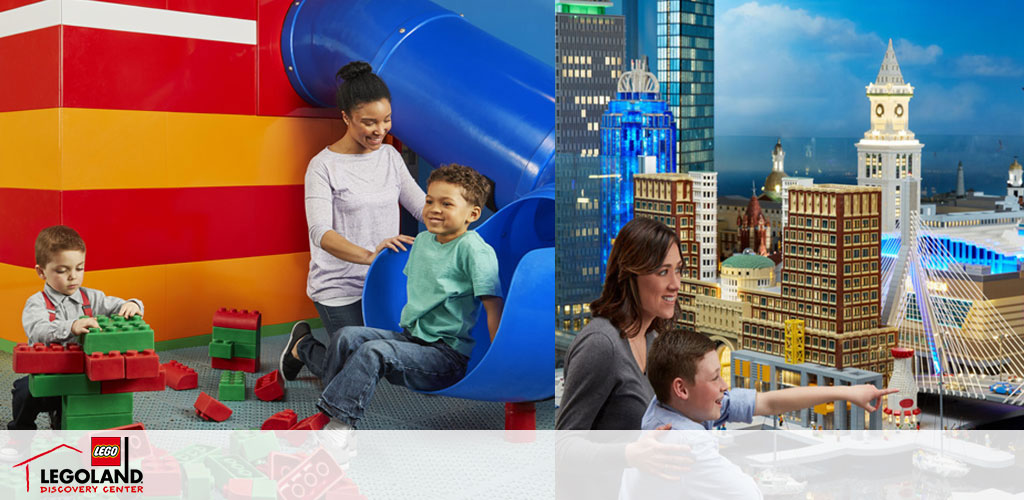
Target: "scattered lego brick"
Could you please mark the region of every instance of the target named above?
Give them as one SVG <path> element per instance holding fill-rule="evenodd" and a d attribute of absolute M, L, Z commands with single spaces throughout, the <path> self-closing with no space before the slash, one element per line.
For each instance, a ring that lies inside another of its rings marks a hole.
<path fill-rule="evenodd" d="M 111 413 L 131 413 L 133 409 L 133 393 L 117 393 L 115 394 L 102 394 L 70 395 L 62 396 L 62 414 L 67 415 L 101 415 Z M 104 429 L 110 427 L 105 425 Z"/>
<path fill-rule="evenodd" d="M 218 399 L 226 401 L 241 401 L 245 399 L 245 378 L 243 373 L 238 371 L 226 371 L 221 374 L 218 395 Z"/>
<path fill-rule="evenodd" d="M 35 397 L 41 397 L 86 394 L 99 394 L 101 390 L 101 383 L 89 380 L 85 373 L 78 373 L 74 374 L 29 374 L 29 385 L 30 393 Z"/>
<path fill-rule="evenodd" d="M 179 463 L 183 464 L 190 463 L 204 463 L 206 456 L 220 453 L 219 448 L 208 445 L 200 444 L 194 444 L 180 450 L 174 454 Z"/>
<path fill-rule="evenodd" d="M 114 426 L 127 425 L 134 421 L 132 411 L 121 413 L 110 413 L 98 415 L 72 415 L 62 414 L 61 420 L 63 430 L 81 430 L 104 429 Z"/>
<path fill-rule="evenodd" d="M 218 327 L 239 329 L 246 330 L 259 330 L 261 327 L 261 313 L 258 311 L 251 311 L 245 310 L 239 311 L 236 309 L 220 308 L 213 316 L 213 326 Z"/>
<path fill-rule="evenodd" d="M 261 461 L 270 453 L 278 450 L 278 442 L 276 436 L 272 433 L 253 430 L 239 430 L 232 433 L 229 439 L 229 445 L 230 453 L 240 457 L 251 462 Z"/>
<path fill-rule="evenodd" d="M 162 391 L 165 387 L 165 372 L 161 369 L 156 377 L 135 379 L 125 379 L 105 381 L 101 382 L 101 392 L 105 394 L 114 393 L 157 391 Z"/>
<path fill-rule="evenodd" d="M 216 369 L 236 371 L 242 371 L 250 373 L 255 373 L 259 370 L 260 362 L 259 358 L 252 359 L 235 357 L 230 359 L 225 359 L 213 357 L 211 359 L 211 364 L 212 368 Z"/>
<path fill-rule="evenodd" d="M 154 349 L 147 349 L 142 351 L 128 350 L 123 354 L 125 363 L 125 378 L 131 379 L 144 378 L 149 378 L 158 376 L 160 368 L 159 358 Z"/>
<path fill-rule="evenodd" d="M 325 493 L 323 500 L 364 500 L 367 498 L 364 495 L 360 494 L 357 485 L 349 478 L 343 478 L 329 488 Z"/>
<path fill-rule="evenodd" d="M 309 458 L 297 465 L 293 471 L 278 482 L 278 497 L 284 500 L 296 500 L 310 498 L 317 498 L 329 490 L 336 483 L 343 478 L 343 471 L 324 449 L 319 448 Z"/>
<path fill-rule="evenodd" d="M 308 456 L 304 454 L 288 454 L 280 452 L 273 452 L 268 455 L 266 462 L 268 477 L 278 480 L 288 475 L 296 466 L 304 461 Z"/>
<path fill-rule="evenodd" d="M 276 500 L 277 481 L 267 478 L 231 478 L 223 488 L 224 497 L 230 500 Z"/>
<path fill-rule="evenodd" d="M 227 420 L 232 413 L 231 409 L 219 401 L 213 398 L 204 392 L 201 391 L 199 396 L 194 404 L 197 414 L 202 418 L 206 420 L 211 420 L 219 422 Z"/>
<path fill-rule="evenodd" d="M 191 368 L 175 360 L 167 362 L 159 366 L 166 372 L 166 377 L 165 381 L 168 386 L 175 390 L 197 389 L 198 381 L 197 373 Z"/>
<path fill-rule="evenodd" d="M 109 428 L 108 430 L 138 430 L 142 431 L 146 430 L 145 426 L 142 422 L 137 422 L 132 424 Z"/>
<path fill-rule="evenodd" d="M 321 430 L 330 420 L 330 416 L 322 412 L 317 412 L 317 413 L 300 421 L 288 430 Z"/>
<path fill-rule="evenodd" d="M 210 496 L 210 492 L 213 488 L 213 477 L 209 469 L 202 462 L 188 462 L 186 463 L 181 463 L 182 472 L 184 477 L 183 484 L 184 488 L 183 497 L 194 500 L 208 500 Z"/>
<path fill-rule="evenodd" d="M 80 345 L 76 344 L 67 344 L 69 345 L 36 343 L 31 345 L 27 344 L 19 344 L 14 348 L 12 366 L 14 373 L 39 374 L 45 373 L 56 374 L 83 373 L 85 369 L 85 354 Z"/>
<path fill-rule="evenodd" d="M 148 349 L 154 349 L 154 334 L 152 328 L 138 316 L 128 320 L 116 315 L 111 317 L 103 316 L 96 317 L 101 329 L 90 329 L 89 333 L 85 334 L 82 339 L 83 349 L 85 353 L 134 350 L 141 351 Z"/>
<path fill-rule="evenodd" d="M 147 457 L 141 460 L 141 468 L 145 482 L 145 496 L 173 496 L 182 494 L 182 477 L 178 462 L 172 455 L 165 454 Z"/>
<path fill-rule="evenodd" d="M 297 421 L 297 415 L 292 409 L 286 409 L 276 413 L 267 419 L 260 427 L 261 430 L 286 430 L 296 425 Z"/>
<path fill-rule="evenodd" d="M 94 352 L 89 354 L 85 360 L 85 373 L 90 380 L 97 381 L 117 380 L 125 378 L 125 361 L 123 356 L 117 351 L 111 351 L 108 353 Z"/>
<path fill-rule="evenodd" d="M 209 356 L 212 358 L 216 358 L 229 359 L 233 357 L 234 345 L 232 342 L 217 339 L 213 339 L 209 345 Z"/>
<path fill-rule="evenodd" d="M 240 457 L 233 455 L 208 455 L 204 462 L 209 469 L 214 479 L 214 486 L 219 489 L 224 487 L 231 478 L 248 479 L 262 478 L 266 477 L 252 465 Z"/>
<path fill-rule="evenodd" d="M 254 392 L 258 399 L 265 401 L 271 401 L 281 399 L 284 394 L 284 382 L 278 370 L 273 371 L 259 378 L 255 383 Z"/>

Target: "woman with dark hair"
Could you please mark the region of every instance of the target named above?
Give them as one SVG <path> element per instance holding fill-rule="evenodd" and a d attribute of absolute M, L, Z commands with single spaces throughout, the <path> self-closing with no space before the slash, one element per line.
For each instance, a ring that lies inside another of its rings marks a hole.
<path fill-rule="evenodd" d="M 605 283 L 600 297 L 591 304 L 592 319 L 577 336 L 567 351 L 564 367 L 565 385 L 556 424 L 557 430 L 639 430 L 644 412 L 655 395 L 646 375 L 647 353 L 656 333 L 668 331 L 674 326 L 682 266 L 679 238 L 668 226 L 653 219 L 639 217 L 628 222 L 617 235 L 609 257 Z M 616 497 L 618 493 L 619 475 L 624 467 L 637 467 L 667 479 L 691 462 L 678 454 L 685 448 L 659 443 L 653 433 L 632 442 L 624 440 L 622 432 L 599 434 L 569 434 L 559 438 L 557 462 L 559 466 L 582 461 L 611 469 L 600 479 L 589 473 L 581 481 L 569 480 L 564 483 L 583 486 L 590 498 Z"/>
<path fill-rule="evenodd" d="M 404 252 L 414 237 L 399 234 L 399 204 L 420 221 L 426 195 L 411 176 L 399 152 L 383 141 L 391 127 L 390 91 L 367 62 L 357 61 L 343 66 L 336 74 L 342 81 L 337 90 L 336 101 L 347 129 L 343 137 L 325 148 L 310 161 L 305 177 L 305 205 L 311 255 L 306 292 L 313 301 L 327 333 L 333 337 L 343 326 L 362 326 L 361 297 L 368 267 L 383 248 Z M 302 321 L 294 326 L 287 348 L 281 355 L 282 374 L 291 381 L 297 373 L 294 362 L 286 368 L 286 361 L 295 361 L 288 356 L 298 340 L 309 333 L 309 325 Z M 307 359 L 320 360 L 323 352 L 315 352 Z M 323 349 L 320 343 L 305 342 L 304 345 L 316 345 Z M 319 366 L 315 361 L 308 366 Z"/>

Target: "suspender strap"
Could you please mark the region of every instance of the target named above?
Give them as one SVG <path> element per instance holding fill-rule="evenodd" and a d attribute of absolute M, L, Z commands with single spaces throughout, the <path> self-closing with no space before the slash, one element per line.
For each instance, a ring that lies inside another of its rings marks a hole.
<path fill-rule="evenodd" d="M 89 317 L 93 317 L 93 312 L 91 304 L 84 290 L 80 288 L 80 290 L 82 301 L 83 312 Z"/>
<path fill-rule="evenodd" d="M 56 310 L 55 306 L 51 300 L 48 296 L 44 290 L 42 294 L 45 301 L 47 311 L 49 315 L 49 321 L 51 322 L 55 321 L 56 314 Z"/>
<path fill-rule="evenodd" d="M 56 310 L 55 306 L 44 290 L 42 293 L 49 316 L 49 321 L 51 322 L 55 321 L 56 315 Z M 91 304 L 84 290 L 80 289 L 83 311 L 86 316 L 93 317 L 93 313 Z"/>

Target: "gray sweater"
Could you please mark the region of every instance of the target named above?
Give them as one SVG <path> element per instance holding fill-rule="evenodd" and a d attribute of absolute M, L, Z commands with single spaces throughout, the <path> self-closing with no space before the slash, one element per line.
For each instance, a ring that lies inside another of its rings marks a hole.
<path fill-rule="evenodd" d="M 577 336 L 566 354 L 564 367 L 565 385 L 559 413 L 556 422 L 556 430 L 631 430 L 640 429 L 642 418 L 649 402 L 655 395 L 645 374 L 639 368 L 632 354 L 627 339 L 621 337 L 618 330 L 605 318 L 595 317 Z M 655 335 L 652 331 L 647 336 L 648 351 Z"/>
<path fill-rule="evenodd" d="M 605 318 L 595 317 L 577 336 L 567 352 L 564 365 L 565 385 L 559 412 L 556 421 L 556 430 L 576 432 L 559 432 L 556 442 L 556 472 L 559 498 L 592 500 L 618 497 L 620 479 L 625 463 L 625 445 L 638 439 L 643 415 L 654 394 L 646 375 L 641 371 L 632 354 L 627 339 L 621 337 L 618 330 Z M 636 430 L 636 432 L 584 432 L 590 430 Z M 650 331 L 647 335 L 648 352 L 656 334 Z M 582 477 L 576 473 L 582 470 L 589 471 Z"/>

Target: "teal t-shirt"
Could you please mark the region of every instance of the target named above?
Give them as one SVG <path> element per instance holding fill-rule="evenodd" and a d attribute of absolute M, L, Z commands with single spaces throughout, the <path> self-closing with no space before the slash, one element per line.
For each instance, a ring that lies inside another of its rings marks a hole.
<path fill-rule="evenodd" d="M 402 311 L 400 325 L 414 336 L 429 342 L 441 340 L 460 353 L 469 356 L 475 343 L 469 332 L 476 323 L 481 302 L 477 297 L 486 296 L 502 297 L 496 253 L 475 231 L 467 231 L 452 241 L 441 245 L 433 234 L 425 231 L 417 235 L 404 271 L 407 277 L 407 290 L 408 300 Z"/>

